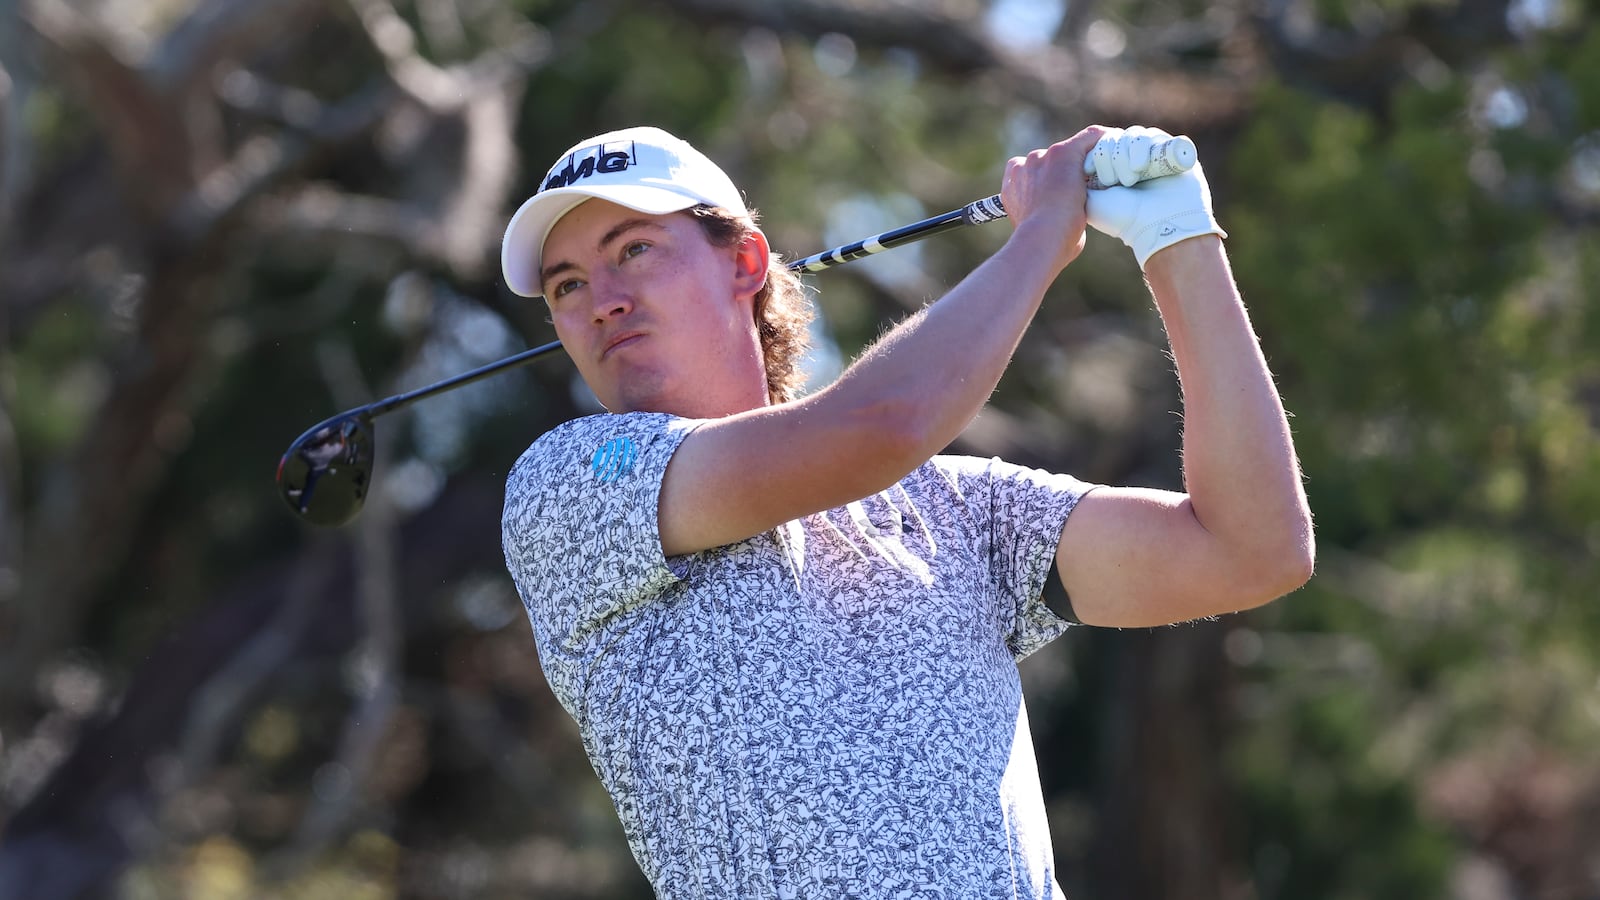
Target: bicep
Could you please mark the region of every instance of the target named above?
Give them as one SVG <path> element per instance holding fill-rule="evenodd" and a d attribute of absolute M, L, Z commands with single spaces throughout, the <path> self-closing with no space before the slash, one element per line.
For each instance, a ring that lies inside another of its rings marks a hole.
<path fill-rule="evenodd" d="M 1146 627 L 1176 623 L 1232 611 L 1256 604 L 1239 601 L 1232 565 L 1223 546 L 1199 521 L 1187 494 L 1149 489 L 1106 487 L 1084 495 L 1063 527 L 1056 555 L 1057 568 L 1076 615 L 1084 624 L 1117 627 Z"/>

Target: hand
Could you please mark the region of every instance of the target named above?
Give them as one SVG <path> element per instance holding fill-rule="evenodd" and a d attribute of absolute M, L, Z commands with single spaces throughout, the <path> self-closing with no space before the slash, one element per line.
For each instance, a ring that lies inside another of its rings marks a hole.
<path fill-rule="evenodd" d="M 1087 223 L 1105 234 L 1119 238 L 1132 249 L 1142 270 L 1153 253 L 1182 240 L 1209 233 L 1227 237 L 1214 218 L 1208 184 L 1198 161 L 1188 172 L 1135 182 L 1149 160 L 1151 145 L 1171 136 L 1158 129 L 1135 126 L 1125 129 L 1106 129 L 1088 156 L 1084 173 L 1098 176 L 1102 183 L 1120 185 L 1087 193 Z"/>
<path fill-rule="evenodd" d="M 1002 200 L 1015 232 L 1038 231 L 1048 235 L 1048 242 L 1057 246 L 1057 265 L 1063 268 L 1078 256 L 1084 245 L 1087 222 L 1085 207 L 1085 158 L 1105 130 L 1092 125 L 1068 139 L 1008 161 L 1001 189 Z"/>

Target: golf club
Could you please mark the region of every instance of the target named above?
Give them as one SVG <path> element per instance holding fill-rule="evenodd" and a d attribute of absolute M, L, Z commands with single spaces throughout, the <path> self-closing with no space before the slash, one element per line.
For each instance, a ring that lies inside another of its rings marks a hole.
<path fill-rule="evenodd" d="M 290 444 L 278 463 L 276 479 L 281 495 L 295 513 L 304 520 L 318 526 L 338 526 L 356 517 L 370 488 L 375 458 L 374 419 L 432 396 L 464 386 L 527 363 L 562 348 L 556 340 L 442 381 L 343 412 L 312 426 Z M 960 208 L 788 263 L 790 270 L 816 272 L 958 228 L 992 221 L 1007 216 L 998 193 Z M 1179 173 L 1193 167 L 1197 155 L 1191 139 L 1179 135 L 1154 146 L 1144 179 Z M 1088 184 L 1093 190 L 1107 187 L 1091 177 Z"/>

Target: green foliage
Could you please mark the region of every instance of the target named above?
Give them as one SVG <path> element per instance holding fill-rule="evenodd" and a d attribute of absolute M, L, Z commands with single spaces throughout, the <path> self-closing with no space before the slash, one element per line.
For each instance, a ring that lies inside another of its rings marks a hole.
<path fill-rule="evenodd" d="M 1451 831 L 1419 812 L 1420 791 L 1440 761 L 1506 734 L 1537 735 L 1562 752 L 1582 755 L 1597 735 L 1593 704 L 1585 700 L 1600 674 L 1594 660 L 1595 521 L 1600 521 L 1600 416 L 1594 403 L 1596 328 L 1594 237 L 1551 220 L 1553 182 L 1583 131 L 1594 127 L 1596 32 L 1532 43 L 1487 64 L 1530 103 L 1526 127 L 1501 127 L 1478 119 L 1472 71 L 1394 89 L 1386 116 L 1282 86 L 1267 89 L 1228 161 L 1230 250 L 1291 410 L 1324 553 L 1314 585 L 1264 614 L 1268 651 L 1252 672 L 1268 702 L 1252 712 L 1232 764 L 1248 794 L 1264 897 L 1438 896 L 1454 856 Z"/>
<path fill-rule="evenodd" d="M 1240 195 L 1228 218 L 1240 278 L 1286 382 L 1290 406 L 1308 427 L 1300 444 L 1324 536 L 1341 542 L 1366 531 L 1438 516 L 1475 514 L 1486 471 L 1492 480 L 1500 454 L 1492 438 L 1500 424 L 1523 422 L 1529 414 L 1512 389 L 1530 364 L 1525 352 L 1548 323 L 1508 295 L 1536 270 L 1539 231 L 1535 212 L 1501 200 L 1471 180 L 1471 149 L 1458 130 L 1437 128 L 1438 121 L 1458 116 L 1466 98 L 1461 89 L 1403 91 L 1396 104 L 1396 122 L 1386 130 L 1365 113 L 1284 89 L 1272 91 L 1231 159 Z"/>
<path fill-rule="evenodd" d="M 1600 305 L 1600 190 L 1582 185 L 1576 160 L 1600 135 L 1600 26 L 1574 17 L 1567 26 L 1518 36 L 1458 67 L 1409 56 L 1407 74 L 1361 106 L 1300 60 L 1249 60 L 1247 89 L 1193 117 L 1239 281 L 1290 410 L 1318 526 L 1320 571 L 1308 588 L 1258 613 L 1222 622 L 1230 689 L 1215 726 L 1229 737 L 1214 768 L 1246 850 L 1237 862 L 1262 899 L 1441 897 L 1461 860 L 1469 827 L 1428 800 L 1443 767 L 1505 741 L 1591 766 L 1600 727 Z M 930 60 L 937 43 L 877 47 L 867 38 L 748 28 L 730 11 L 709 23 L 660 4 L 522 0 L 507 4 L 396 4 L 429 62 L 451 66 L 496 45 L 506 14 L 556 29 L 587 21 L 514 91 L 518 184 L 495 202 L 512 209 L 568 144 L 601 130 L 652 122 L 692 138 L 725 164 L 762 212 L 774 249 L 796 256 L 994 192 L 1005 157 L 1074 130 L 1003 89 L 1049 68 L 952 77 Z M 468 871 L 486 859 L 534 859 L 555 885 L 566 872 L 609 873 L 590 894 L 645 893 L 574 732 L 544 685 L 490 537 L 479 555 L 404 586 L 402 704 L 421 770 L 361 811 L 320 860 L 269 887 L 262 861 L 289 839 L 353 707 L 350 636 L 314 627 L 316 646 L 246 697 L 214 769 L 175 810 L 188 816 L 223 807 L 235 818 L 139 864 L 125 881 L 129 896 L 413 896 L 406 868 Z M 277 454 L 304 428 L 350 405 L 402 389 L 433 353 L 468 341 L 437 297 L 412 330 L 385 324 L 390 281 L 422 264 L 391 247 L 261 236 L 242 226 L 222 249 L 225 288 L 212 292 L 187 400 L 148 437 L 168 450 L 165 474 L 131 526 L 95 545 L 48 548 L 70 567 L 80 553 L 110 560 L 70 648 L 117 670 L 138 670 L 167 636 L 225 603 L 293 569 L 312 582 L 364 552 L 386 527 L 313 535 L 284 511 L 270 481 Z M 1176 486 L 1177 398 L 1157 319 L 1126 249 L 1100 235 L 1050 295 L 982 425 L 1038 460 L 1093 479 Z M 145 221 L 118 221 L 82 261 L 105 296 L 79 284 L 26 310 L 6 335 L 3 363 L 20 461 L 20 530 L 39 529 L 50 474 L 80 446 L 110 385 L 144 360 L 134 301 L 152 265 Z M 1030 707 L 1051 808 L 1075 825 L 1056 850 L 1088 859 L 1111 820 L 1100 800 L 1109 751 L 1133 740 L 1126 710 L 1134 644 L 1085 629 Z M 432 475 L 489 486 L 471 513 L 400 512 L 394 531 L 429 533 L 425 563 L 496 514 L 496 481 L 535 434 L 579 410 L 563 361 L 521 374 L 491 405 L 451 395 L 459 443 L 426 459 Z M 1005 223 L 949 234 L 905 254 L 915 277 L 860 264 L 813 280 L 831 338 L 847 357 L 905 312 L 933 299 L 1005 239 Z M 92 106 L 66 84 L 43 79 L 17 117 L 45 187 L 19 198 L 25 217 L 52 208 L 63 185 L 92 184 L 109 220 L 121 215 Z M 1173 64 L 1210 66 L 1252 39 L 1244 30 L 1208 41 L 1218 22 L 1202 0 L 1136 0 L 1096 10 L 1137 40 L 1113 63 L 1084 56 L 1083 103 L 1092 107 L 1109 76 L 1170 75 L 1142 43 L 1183 31 Z M 389 76 L 343 5 L 249 62 L 248 71 L 333 103 Z M 394 144 L 448 145 L 460 122 L 421 134 L 421 112 L 403 104 L 380 131 L 312 155 L 275 200 L 308 186 L 385 199 L 428 177 L 395 164 Z M 1366 5 L 1312 3 L 1321 25 L 1355 29 L 1452 15 L 1458 3 L 1386 0 Z M 425 455 L 431 421 L 413 413 L 384 420 L 380 480 Z M 493 309 L 494 279 L 430 271 L 457 303 Z M 497 585 L 498 625 L 471 624 L 456 606 L 477 585 Z M 325 367 L 331 351 L 358 370 L 365 396 L 339 396 Z M 265 113 L 227 110 L 221 130 L 291 128 Z M 461 33 L 429 32 L 426 14 L 461 15 Z M 66 717 L 56 709 L 39 732 L 54 743 Z M 0 638 L 16 618 L 0 593 Z M 28 740 L 8 731 L 3 754 Z"/>
<path fill-rule="evenodd" d="M 63 304 L 37 322 L 11 356 L 11 370 L 15 383 L 17 402 L 12 412 L 19 446 L 25 464 L 52 457 L 68 449 L 85 431 L 104 390 L 108 374 L 92 354 L 104 338 L 91 315 L 75 304 Z"/>

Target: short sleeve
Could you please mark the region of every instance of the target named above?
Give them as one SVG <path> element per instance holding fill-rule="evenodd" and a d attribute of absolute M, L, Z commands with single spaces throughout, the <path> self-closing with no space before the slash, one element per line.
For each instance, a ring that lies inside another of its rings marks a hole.
<path fill-rule="evenodd" d="M 680 442 L 701 422 L 655 413 L 595 415 L 567 422 L 540 437 L 521 457 L 508 475 L 502 523 L 502 540 L 506 563 L 529 617 L 545 672 L 558 699 L 581 724 L 584 663 L 611 627 L 678 580 L 663 554 L 658 527 L 658 504 L 663 475 Z"/>
<path fill-rule="evenodd" d="M 987 535 L 991 575 L 1004 605 L 1001 618 L 1010 624 L 1005 640 L 1015 659 L 1022 659 L 1065 632 L 1071 623 L 1054 613 L 1044 601 L 1043 592 L 1052 572 L 1062 529 L 1078 501 L 1096 486 L 1071 476 L 1017 465 L 996 458 L 938 457 L 935 461 L 959 482 L 971 508 L 980 515 Z"/>

